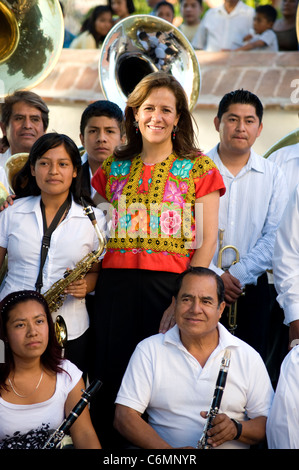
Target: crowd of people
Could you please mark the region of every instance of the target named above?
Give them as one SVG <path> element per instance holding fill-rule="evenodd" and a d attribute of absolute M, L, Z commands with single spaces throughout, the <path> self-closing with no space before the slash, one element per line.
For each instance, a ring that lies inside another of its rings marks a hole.
<path fill-rule="evenodd" d="M 3 166 L 18 142 L 18 152 L 29 152 L 27 161 L 11 180 L 11 194 L 2 206 L 0 216 L 0 263 L 7 261 L 7 270 L 2 281 L 0 295 L 0 337 L 5 345 L 5 363 L 0 366 L 0 448 L 15 448 L 41 445 L 56 425 L 50 418 L 59 383 L 64 391 L 59 403 L 59 419 L 68 414 L 84 382 L 100 379 L 103 385 L 71 432 L 72 445 L 77 448 L 194 448 L 203 430 L 224 350 L 231 349 L 231 363 L 220 409 L 207 436 L 210 447 L 231 448 L 298 446 L 295 409 L 286 405 L 289 364 L 297 355 L 288 352 L 289 344 L 297 335 L 299 316 L 296 309 L 296 229 L 298 193 L 287 180 L 283 166 L 276 157 L 265 159 L 255 153 L 251 147 L 262 132 L 263 107 L 258 97 L 247 90 L 235 90 L 225 95 L 220 102 L 214 122 L 220 142 L 204 156 L 196 140 L 196 129 L 184 90 L 174 76 L 157 71 L 144 77 L 129 96 L 124 114 L 116 104 L 106 100 L 93 102 L 83 111 L 78 129 L 84 150 L 82 154 L 68 136 L 47 130 L 49 111 L 42 99 L 33 92 L 22 91 L 6 97 L 2 106 L 2 127 L 8 148 L 1 156 Z M 45 305 L 46 291 L 85 256 L 97 248 L 99 242 L 97 234 L 82 208 L 83 202 L 93 207 L 97 225 L 107 241 L 105 250 L 83 277 L 79 276 L 64 289 L 65 301 L 55 312 L 48 311 Z M 60 355 L 54 325 L 58 314 L 65 320 L 67 340 Z M 240 258 L 235 264 L 229 251 L 223 253 L 221 266 L 217 261 L 220 247 L 219 228 L 223 236 L 221 243 L 238 247 Z M 231 332 L 228 322 L 229 307 L 238 303 L 237 328 Z M 285 419 L 281 428 L 278 423 L 279 400 L 283 401 L 292 425 Z M 43 264 L 41 256 L 44 237 L 52 227 Z M 273 303 L 284 318 L 272 324 Z M 89 437 L 82 441 L 78 436 L 83 426 Z M 36 409 L 36 421 L 28 420 L 27 415 Z M 275 286 L 270 284 L 268 274 L 273 269 Z M 273 354 L 273 332 L 279 353 Z M 49 358 L 49 347 L 53 355 L 53 364 Z"/>
<path fill-rule="evenodd" d="M 197 130 L 184 89 L 175 77 L 164 72 L 153 72 L 142 78 L 128 97 L 124 112 L 113 101 L 101 100 L 90 103 L 81 115 L 78 130 L 83 149 L 82 153 L 71 138 L 58 132 L 48 132 L 49 110 L 43 99 L 32 91 L 17 91 L 5 97 L 1 107 L 2 151 L 0 155 L 0 182 L 8 188 L 9 195 L 0 208 L 0 336 L 4 359 L 0 364 L 0 449 L 42 448 L 51 435 L 80 399 L 80 390 L 95 380 L 101 380 L 102 386 L 70 429 L 71 447 L 89 449 L 195 449 L 204 432 L 208 447 L 224 449 L 298 449 L 299 408 L 295 398 L 298 379 L 299 308 L 297 266 L 299 247 L 297 232 L 299 213 L 299 190 L 297 186 L 298 144 L 284 147 L 266 159 L 256 153 L 252 147 L 263 131 L 263 106 L 258 96 L 247 90 L 232 90 L 221 98 L 213 124 L 220 137 L 217 145 L 204 154 L 197 140 Z M 274 23 L 273 7 L 257 9 L 255 16 L 247 6 L 237 1 L 234 6 L 243 13 L 242 34 L 250 17 L 256 32 L 266 40 L 257 25 Z M 215 410 L 210 409 L 223 359 L 228 349 L 230 356 L 222 399 Z M 62 302 L 51 309 L 46 294 L 60 281 Z M 6 164 L 16 154 L 26 155 L 26 161 L 10 176 Z M 195 0 L 184 0 L 186 15 L 198 17 L 203 7 Z M 108 8 L 115 8 L 120 19 L 133 12 L 120 9 L 122 2 L 113 0 Z M 59 343 L 57 317 L 65 326 L 65 342 Z M 166 14 L 167 2 L 161 1 L 154 7 L 161 17 Z M 207 430 L 204 424 L 212 411 L 216 415 Z M 65 286 L 63 282 L 71 272 L 78 274 Z M 212 23 L 230 14 L 213 16 Z M 85 209 L 92 213 L 92 224 Z M 225 0 L 222 10 L 232 1 Z M 81 273 L 82 261 L 87 267 Z"/>
<path fill-rule="evenodd" d="M 207 8 L 203 0 L 180 0 L 176 10 L 176 2 L 164 0 L 147 0 L 147 5 L 150 9 L 149 14 L 159 17 L 178 27 L 196 50 L 217 51 L 225 50 L 270 51 L 291 51 L 298 50 L 298 41 L 296 31 L 296 14 L 299 0 L 282 0 L 279 7 L 270 3 L 257 6 L 255 9 L 241 0 L 224 0 L 220 6 Z M 77 49 L 100 48 L 107 34 L 116 23 L 130 16 L 136 12 L 133 0 L 109 0 L 108 4 L 95 7 L 86 17 L 77 36 L 69 40 L 69 30 L 66 34 L 67 38 L 64 46 Z"/>

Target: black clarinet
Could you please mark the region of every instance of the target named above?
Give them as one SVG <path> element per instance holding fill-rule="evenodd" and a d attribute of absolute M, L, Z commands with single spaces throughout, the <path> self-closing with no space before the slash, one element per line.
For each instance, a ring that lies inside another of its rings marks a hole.
<path fill-rule="evenodd" d="M 226 382 L 228 370 L 230 363 L 230 350 L 226 349 L 222 358 L 219 372 L 213 397 L 211 403 L 203 433 L 197 445 L 197 449 L 209 449 L 213 446 L 207 443 L 208 437 L 207 432 L 211 429 L 213 420 L 218 413 L 220 406 L 224 389 Z"/>
<path fill-rule="evenodd" d="M 82 394 L 81 398 L 65 420 L 61 424 L 51 435 L 47 441 L 41 449 L 50 449 L 59 448 L 60 443 L 76 420 L 80 415 L 88 404 L 95 393 L 99 390 L 103 383 L 99 380 L 94 380 L 86 390 L 82 390 Z"/>

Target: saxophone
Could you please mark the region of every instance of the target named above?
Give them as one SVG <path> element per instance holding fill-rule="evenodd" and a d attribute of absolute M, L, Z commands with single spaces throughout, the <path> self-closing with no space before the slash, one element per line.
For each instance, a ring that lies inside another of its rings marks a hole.
<path fill-rule="evenodd" d="M 206 424 L 203 431 L 202 435 L 197 445 L 197 449 L 210 449 L 211 445 L 207 443 L 208 437 L 207 432 L 211 429 L 213 420 L 217 414 L 218 414 L 226 381 L 228 370 L 230 363 L 230 358 L 231 354 L 230 350 L 226 349 L 222 358 L 215 389 L 214 393 L 208 414 Z"/>
<path fill-rule="evenodd" d="M 71 283 L 79 279 L 82 279 L 92 266 L 98 259 L 106 247 L 106 239 L 100 230 L 98 226 L 94 212 L 90 205 L 83 204 L 83 209 L 86 215 L 88 216 L 92 223 L 96 232 L 99 242 L 97 249 L 89 253 L 80 260 L 71 271 L 67 271 L 64 273 L 64 277 L 55 282 L 43 295 L 47 302 L 51 313 L 57 311 L 62 305 L 67 295 L 64 291 Z M 60 315 L 56 318 L 55 330 L 58 341 L 62 346 L 61 341 L 60 334 L 57 334 L 57 331 L 62 330 L 60 326 L 59 329 L 57 323 L 61 324 L 65 323 Z"/>

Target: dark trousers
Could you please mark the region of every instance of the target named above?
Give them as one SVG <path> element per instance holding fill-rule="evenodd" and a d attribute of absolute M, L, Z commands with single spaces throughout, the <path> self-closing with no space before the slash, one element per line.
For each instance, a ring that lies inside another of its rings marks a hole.
<path fill-rule="evenodd" d="M 270 328 L 270 312 L 271 308 L 270 295 L 267 276 L 266 273 L 258 278 L 257 285 L 246 285 L 245 290 L 245 295 L 240 296 L 237 302 L 237 329 L 236 327 L 235 335 L 250 345 L 259 352 L 264 361 L 266 360 L 268 340 Z M 228 327 L 227 322 L 228 308 L 226 307 L 221 320 L 224 326 Z"/>
<path fill-rule="evenodd" d="M 90 332 L 89 329 L 78 338 L 73 340 L 67 341 L 65 349 L 64 357 L 72 362 L 81 370 L 83 374 L 83 378 L 86 384 L 87 377 L 88 367 L 90 358 L 89 355 L 89 334 Z"/>
<path fill-rule="evenodd" d="M 96 287 L 95 308 L 91 323 L 92 340 L 95 346 L 95 352 L 91 370 L 91 379 L 98 378 L 103 382 L 101 389 L 91 403 L 90 410 L 93 424 L 104 449 L 124 447 L 126 442 L 116 433 L 113 427 L 114 412 L 115 408 L 114 402 L 129 360 L 137 344 L 143 339 L 151 335 L 158 333 L 160 321 L 164 312 L 171 302 L 174 289 L 174 284 L 178 274 L 143 270 L 119 269 L 103 269 L 100 273 Z"/>

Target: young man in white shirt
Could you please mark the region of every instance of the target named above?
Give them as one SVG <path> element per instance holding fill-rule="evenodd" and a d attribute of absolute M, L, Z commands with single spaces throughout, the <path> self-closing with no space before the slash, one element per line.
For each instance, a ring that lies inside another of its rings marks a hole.
<path fill-rule="evenodd" d="M 225 300 L 229 306 L 237 303 L 237 326 L 235 334 L 255 348 L 266 361 L 270 319 L 270 294 L 267 271 L 272 269 L 272 259 L 276 234 L 288 197 L 286 181 L 281 169 L 273 163 L 256 154 L 252 148 L 256 139 L 262 131 L 263 106 L 258 97 L 247 90 L 236 90 L 225 95 L 220 102 L 217 115 L 214 120 L 215 127 L 220 136 L 220 143 L 207 153 L 217 166 L 223 178 L 226 188 L 226 194 L 221 198 L 219 212 L 219 229 L 223 231 L 223 246 L 234 245 L 239 252 L 240 260 L 234 264 L 236 257 L 234 251 L 229 249 L 223 253 L 221 266 L 218 265 L 219 242 L 211 266 L 222 278 L 225 286 Z M 223 319 L 224 325 L 227 320 L 226 314 Z M 246 295 L 241 295 L 244 289 Z"/>
<path fill-rule="evenodd" d="M 230 334 L 219 322 L 225 306 L 223 281 L 212 270 L 200 267 L 191 267 L 179 276 L 176 294 L 175 316 L 176 325 L 164 334 L 157 334 L 143 340 L 136 348 L 131 358 L 116 399 L 115 426 L 132 444 L 141 448 L 156 449 L 187 448 L 195 448 L 202 434 L 206 421 L 206 416 L 214 393 L 222 359 L 226 350 L 230 351 L 231 357 L 224 389 L 218 413 L 212 422 L 212 427 L 208 433 L 207 445 L 214 447 L 236 449 L 247 448 L 262 441 L 265 436 L 266 419 L 272 400 L 273 392 L 266 369 L 258 353 L 247 344 Z M 142 415 L 146 409 L 149 421 L 143 421 Z"/>
<path fill-rule="evenodd" d="M 195 49 L 202 49 L 208 51 L 215 51 L 236 49 L 242 45 L 244 36 L 250 33 L 253 25 L 253 19 L 255 12 L 253 8 L 247 5 L 241 0 L 224 0 L 224 3 L 218 7 L 210 8 L 205 14 L 193 39 L 192 44 Z"/>

